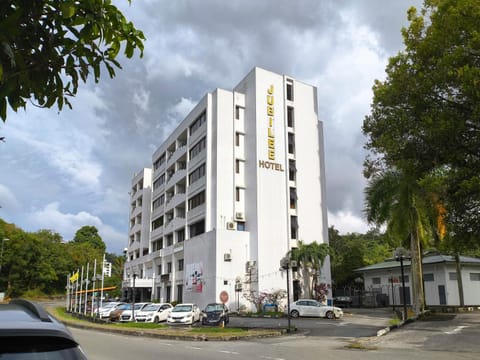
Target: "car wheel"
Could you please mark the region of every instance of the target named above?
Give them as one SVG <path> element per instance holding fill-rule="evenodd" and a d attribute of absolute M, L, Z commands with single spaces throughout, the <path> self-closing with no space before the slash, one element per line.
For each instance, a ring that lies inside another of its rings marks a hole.
<path fill-rule="evenodd" d="M 292 310 L 290 313 L 291 317 L 295 318 L 299 317 L 300 314 L 299 313 L 297 310 Z"/>
<path fill-rule="evenodd" d="M 154 317 L 154 323 L 157 323 L 155 324 L 159 323 L 159 318 L 158 317 Z"/>
<path fill-rule="evenodd" d="M 334 312 L 330 311 L 329 310 L 326 314 L 326 318 L 331 319 L 335 319 L 335 316 Z"/>

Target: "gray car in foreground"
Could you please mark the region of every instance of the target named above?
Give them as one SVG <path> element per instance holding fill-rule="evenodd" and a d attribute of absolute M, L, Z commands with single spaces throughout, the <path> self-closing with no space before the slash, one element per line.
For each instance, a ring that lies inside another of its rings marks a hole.
<path fill-rule="evenodd" d="M 7 304 L 0 304 L 0 359 L 4 360 L 23 359 L 21 360 L 40 359 L 87 359 L 80 347 L 66 327 L 49 314 L 39 304 L 24 300 L 13 300 Z"/>

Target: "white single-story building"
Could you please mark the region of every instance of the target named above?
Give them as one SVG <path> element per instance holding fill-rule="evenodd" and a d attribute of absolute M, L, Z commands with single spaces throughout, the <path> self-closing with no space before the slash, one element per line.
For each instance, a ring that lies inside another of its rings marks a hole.
<path fill-rule="evenodd" d="M 424 256 L 422 260 L 425 298 L 426 306 L 460 306 L 459 288 L 457 278 L 457 266 L 454 256 L 437 254 Z M 365 292 L 372 294 L 371 298 L 375 305 L 392 305 L 403 304 L 401 266 L 400 262 L 392 258 L 386 261 L 354 270 L 363 275 Z M 471 257 L 459 256 L 460 271 L 463 286 L 464 306 L 480 306 L 480 259 Z M 406 304 L 411 304 L 411 281 L 410 260 L 403 260 Z"/>

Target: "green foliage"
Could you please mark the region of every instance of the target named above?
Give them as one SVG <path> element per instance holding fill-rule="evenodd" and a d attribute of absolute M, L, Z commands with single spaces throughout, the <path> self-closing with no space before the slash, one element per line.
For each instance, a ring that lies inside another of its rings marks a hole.
<path fill-rule="evenodd" d="M 0 218 L 0 239 L 6 238 L 10 240 L 5 242 L 0 277 L 0 290 L 6 290 L 8 297 L 33 296 L 59 294 L 64 294 L 68 275 L 84 266 L 85 273 L 87 263 L 90 263 L 90 277 L 93 273 L 93 266 L 95 259 L 97 263 L 97 273 L 101 272 L 100 268 L 103 258 L 103 251 L 89 241 L 64 242 L 60 234 L 47 230 L 40 230 L 34 233 L 28 233 L 18 228 L 13 224 L 8 224 Z M 105 279 L 105 286 L 118 286 L 118 294 L 109 294 L 113 296 L 119 295 L 123 268 L 123 256 L 117 256 L 108 253 L 108 257 L 112 263 L 112 277 Z"/>
<path fill-rule="evenodd" d="M 37 106 L 49 108 L 56 104 L 60 111 L 64 105 L 71 107 L 68 97 L 76 95 L 78 88 L 79 80 L 86 82 L 87 78 L 93 75 L 95 82 L 99 82 L 102 66 L 106 69 L 111 79 L 115 76 L 115 68 L 122 68 L 117 58 L 123 46 L 123 54 L 130 59 L 137 49 L 143 56 L 143 46 L 144 35 L 108 0 L 37 0 L 33 1 L 17 0 L 1 0 L 0 6 L 0 118 L 5 122 L 7 115 L 7 104 L 15 111 L 26 106 L 27 100 L 33 99 Z"/>
<path fill-rule="evenodd" d="M 96 249 L 101 250 L 102 254 L 105 252 L 106 246 L 102 239 L 98 233 L 98 229 L 94 226 L 84 226 L 78 230 L 75 234 L 73 241 L 75 243 L 87 243 Z"/>
<path fill-rule="evenodd" d="M 437 200 L 447 211 L 447 229 L 457 242 L 464 241 L 467 247 L 479 243 L 480 235 L 480 177 L 478 171 L 480 167 L 480 45 L 480 2 L 476 0 L 426 0 L 421 13 L 412 8 L 408 12 L 409 27 L 402 30 L 406 50 L 391 58 L 386 69 L 387 77 L 384 81 L 376 81 L 373 88 L 374 96 L 370 115 L 365 118 L 362 131 L 369 138 L 366 147 L 374 155 L 365 160 L 365 175 L 369 178 L 386 170 L 397 169 L 419 183 L 426 177 L 441 175 L 436 183 Z"/>
<path fill-rule="evenodd" d="M 350 233 L 345 235 L 340 235 L 338 231 L 333 226 L 329 228 L 329 244 L 331 251 L 331 262 L 332 278 L 336 288 L 355 286 L 355 280 L 359 274 L 354 272 L 354 269 L 384 261 L 387 258 L 391 257 L 393 250 L 396 246 L 392 242 L 386 235 L 382 234 L 375 230 L 372 230 L 365 234 Z"/>
<path fill-rule="evenodd" d="M 317 279 L 323 265 L 325 258 L 329 255 L 330 251 L 329 245 L 324 243 L 320 244 L 314 242 L 306 244 L 301 241 L 298 242 L 298 247 L 291 250 L 289 254 L 290 259 L 298 262 L 298 264 L 302 271 L 302 276 L 305 286 L 308 291 L 307 297 L 311 298 L 313 295 Z"/>

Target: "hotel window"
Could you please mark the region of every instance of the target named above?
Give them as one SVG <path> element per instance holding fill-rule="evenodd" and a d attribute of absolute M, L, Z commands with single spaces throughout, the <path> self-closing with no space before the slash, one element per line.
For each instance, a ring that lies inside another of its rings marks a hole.
<path fill-rule="evenodd" d="M 165 183 L 165 174 L 162 174 L 159 178 L 154 181 L 153 186 L 153 190 L 155 190 L 161 186 L 161 185 Z"/>
<path fill-rule="evenodd" d="M 470 273 L 470 280 L 473 281 L 480 281 L 480 273 Z"/>
<path fill-rule="evenodd" d="M 164 163 L 166 158 L 165 154 L 162 154 L 154 163 L 154 170 L 156 170 Z"/>
<path fill-rule="evenodd" d="M 200 116 L 196 118 L 190 127 L 190 135 L 191 135 L 202 126 L 202 124 L 206 122 L 206 112 L 204 111 Z"/>
<path fill-rule="evenodd" d="M 295 181 L 296 177 L 296 165 L 295 161 L 290 160 L 289 163 L 289 180 L 291 181 Z"/>
<path fill-rule="evenodd" d="M 204 150 L 206 146 L 206 137 L 204 137 L 198 141 L 190 150 L 189 155 L 190 160 L 197 156 L 198 154 L 202 152 L 203 148 Z"/>
<path fill-rule="evenodd" d="M 449 280 L 456 281 L 457 279 L 457 273 L 455 272 L 449 272 Z"/>
<path fill-rule="evenodd" d="M 166 289 L 166 302 L 171 302 L 171 286 L 167 286 Z"/>
<path fill-rule="evenodd" d="M 235 173 L 238 174 L 243 174 L 244 172 L 245 165 L 245 161 L 237 159 L 235 161 Z"/>
<path fill-rule="evenodd" d="M 199 179 L 205 176 L 205 163 L 204 163 L 198 167 L 189 174 L 189 185 L 193 184 L 195 182 Z"/>
<path fill-rule="evenodd" d="M 162 249 L 163 247 L 163 239 L 158 239 L 160 240 L 153 241 L 152 244 L 152 252 L 158 251 Z M 161 270 L 161 267 L 160 268 Z M 160 275 L 160 272 L 159 273 Z"/>
<path fill-rule="evenodd" d="M 172 262 L 168 262 L 167 265 L 167 272 L 168 274 L 172 273 Z"/>
<path fill-rule="evenodd" d="M 177 243 L 183 242 L 185 239 L 185 231 L 186 230 L 182 229 L 176 232 Z"/>
<path fill-rule="evenodd" d="M 243 201 L 244 197 L 245 188 L 236 187 L 235 192 L 235 198 L 237 202 Z"/>
<path fill-rule="evenodd" d="M 245 222 L 239 221 L 237 221 L 237 231 L 245 231 L 246 229 Z"/>
<path fill-rule="evenodd" d="M 291 237 L 291 239 L 297 239 L 297 232 L 298 228 L 297 217 L 295 216 L 291 216 L 290 219 Z"/>
<path fill-rule="evenodd" d="M 424 277 L 423 278 L 425 282 L 435 281 L 434 280 L 434 274 L 432 273 L 427 273 L 429 274 L 424 274 Z"/>
<path fill-rule="evenodd" d="M 291 133 L 289 133 L 288 136 L 288 153 L 291 154 L 295 154 L 295 139 L 293 134 Z"/>
<path fill-rule="evenodd" d="M 182 303 L 183 301 L 183 285 L 177 285 L 177 303 Z"/>
<path fill-rule="evenodd" d="M 152 230 L 154 230 L 162 226 L 163 226 L 164 220 L 163 216 L 161 216 L 153 221 L 152 222 Z"/>
<path fill-rule="evenodd" d="M 205 191 L 202 191 L 189 199 L 188 204 L 189 208 L 187 209 L 191 210 L 205 203 Z"/>
<path fill-rule="evenodd" d="M 163 266 L 159 265 L 157 267 L 157 274 L 162 274 L 162 267 Z"/>
<path fill-rule="evenodd" d="M 164 204 L 164 200 L 165 198 L 164 194 L 163 194 L 158 197 L 158 198 L 153 201 L 152 206 L 152 210 L 156 210 L 158 208 L 162 205 Z"/>
<path fill-rule="evenodd" d="M 381 284 L 381 278 L 379 277 L 374 277 L 376 278 L 372 278 L 372 284 L 376 285 Z"/>
<path fill-rule="evenodd" d="M 290 208 L 292 209 L 296 209 L 297 198 L 296 189 L 294 188 L 290 188 Z"/>
<path fill-rule="evenodd" d="M 173 234 L 169 234 L 169 236 L 168 234 L 166 238 L 167 242 L 167 246 L 169 246 L 173 245 Z"/>
<path fill-rule="evenodd" d="M 287 123 L 288 127 L 293 128 L 294 126 L 294 108 L 289 106 L 288 108 L 287 106 Z"/>
<path fill-rule="evenodd" d="M 242 146 L 243 146 L 244 142 L 244 134 L 243 134 L 236 132 L 235 135 L 235 146 L 239 147 Z"/>
<path fill-rule="evenodd" d="M 292 101 L 294 100 L 294 98 L 293 83 L 290 81 L 288 81 L 286 85 L 286 89 L 287 95 L 286 93 L 287 100 Z"/>
<path fill-rule="evenodd" d="M 203 220 L 201 220 L 189 226 L 189 237 L 191 238 L 195 236 L 199 235 L 205 232 L 205 221 Z"/>
<path fill-rule="evenodd" d="M 235 119 L 240 119 L 240 108 L 239 106 L 235 106 Z"/>
<path fill-rule="evenodd" d="M 177 265 L 177 270 L 179 271 L 183 271 L 184 267 L 184 259 L 179 259 Z"/>

